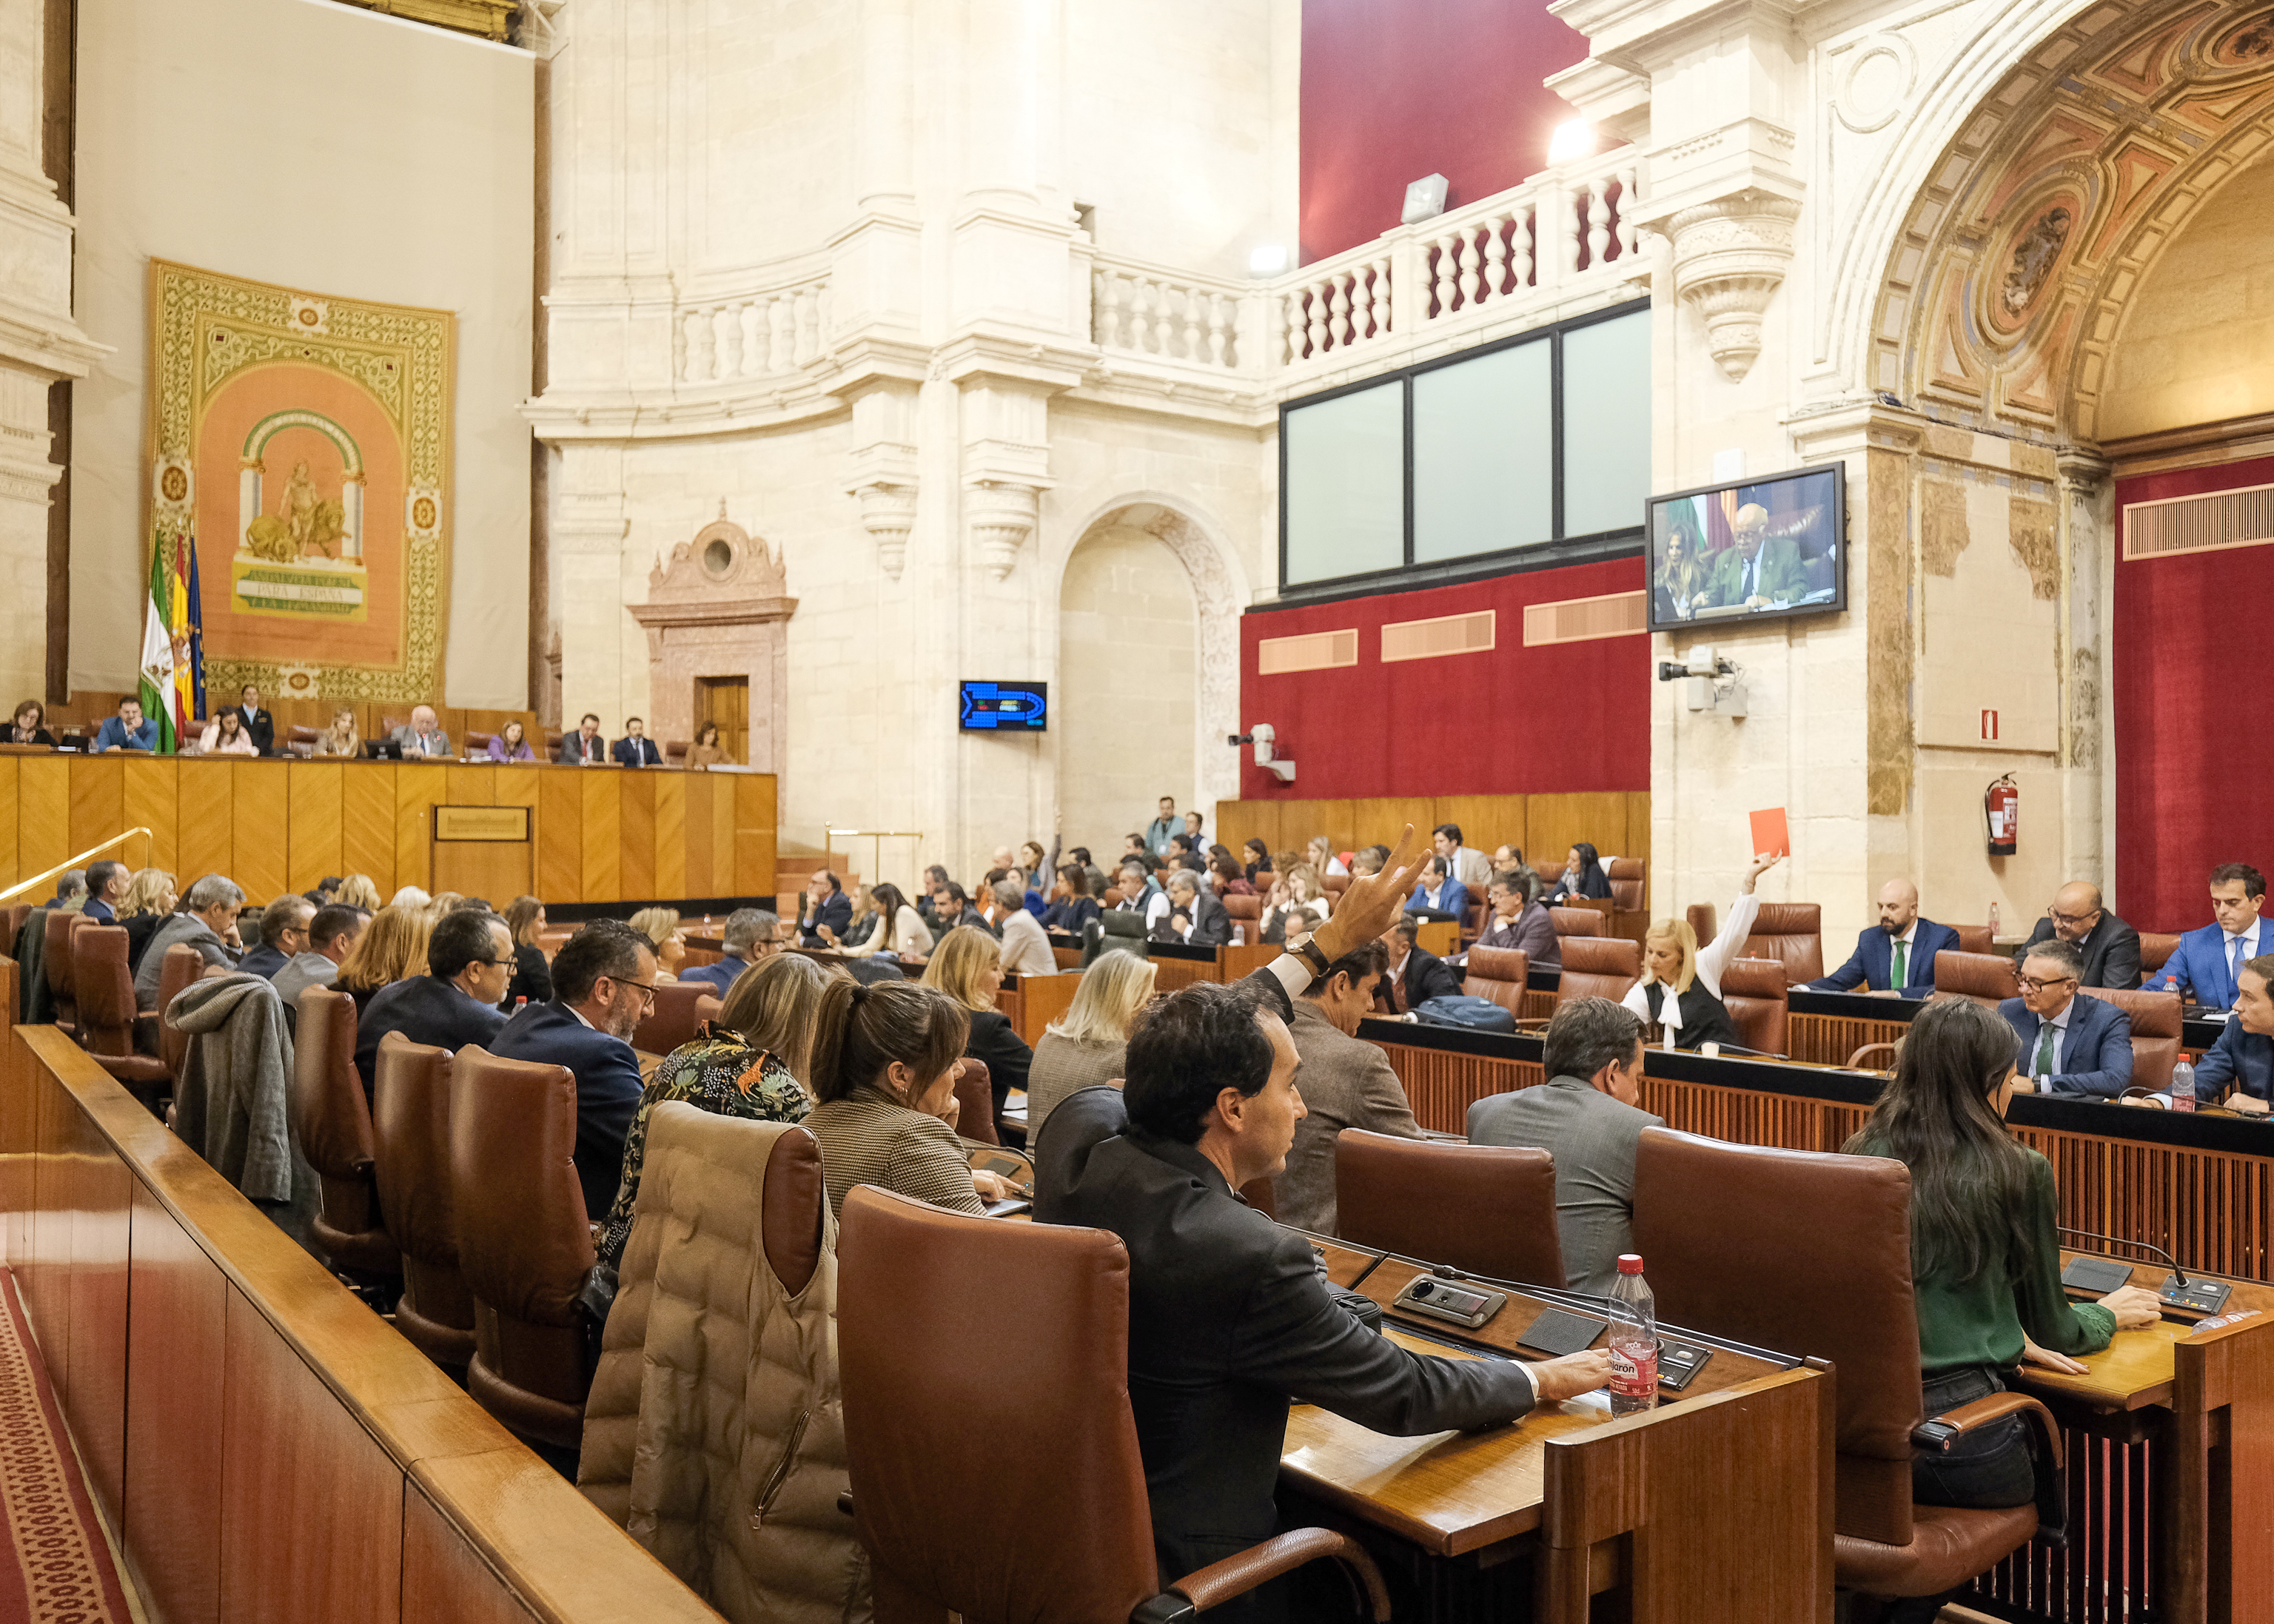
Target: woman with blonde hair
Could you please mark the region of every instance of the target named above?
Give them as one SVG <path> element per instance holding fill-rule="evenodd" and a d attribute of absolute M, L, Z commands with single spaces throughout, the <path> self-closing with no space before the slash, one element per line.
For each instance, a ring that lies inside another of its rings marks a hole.
<path fill-rule="evenodd" d="M 942 990 L 969 1013 L 969 1030 L 964 1056 L 981 1061 L 989 1066 L 994 1113 L 998 1120 L 1010 1092 L 1027 1088 L 1033 1054 L 995 1004 L 1004 979 L 1000 944 L 983 929 L 952 929 L 940 941 L 924 971 L 922 983 Z"/>
<path fill-rule="evenodd" d="M 1347 876 L 1348 868 L 1336 853 L 1329 836 L 1321 834 L 1312 838 L 1309 843 L 1306 860 L 1316 874 L 1327 876 Z"/>
<path fill-rule="evenodd" d="M 340 705 L 335 708 L 329 726 L 318 736 L 313 747 L 313 756 L 354 758 L 361 754 L 362 745 L 358 733 L 354 709 L 350 706 Z M 375 892 L 371 906 L 378 906 Z"/>
<path fill-rule="evenodd" d="M 808 1064 L 821 994 L 832 981 L 847 979 L 842 970 L 802 955 L 779 953 L 738 978 L 716 1020 L 702 1034 L 665 1056 L 645 1086 L 627 1137 L 621 1184 L 598 1247 L 602 1261 L 617 1267 L 630 1233 L 644 1161 L 645 1130 L 656 1105 L 679 1101 L 717 1115 L 757 1121 L 802 1123 L 813 1107 L 801 1077 Z"/>
<path fill-rule="evenodd" d="M 388 907 L 431 908 L 434 898 L 426 890 L 415 885 L 404 884 L 388 900 Z"/>
<path fill-rule="evenodd" d="M 1273 888 L 1271 905 L 1262 916 L 1261 940 L 1275 944 L 1284 941 L 1288 933 L 1287 915 L 1297 907 L 1306 908 L 1322 920 L 1329 915 L 1332 903 L 1315 869 L 1308 862 L 1298 861 L 1281 872 Z"/>
<path fill-rule="evenodd" d="M 654 946 L 658 967 L 656 979 L 659 984 L 676 982 L 679 978 L 677 972 L 686 960 L 687 951 L 684 937 L 680 929 L 681 918 L 676 911 L 662 906 L 652 906 L 636 911 L 629 921 L 632 929 L 648 937 Z"/>
<path fill-rule="evenodd" d="M 1122 950 L 1103 951 L 1081 974 L 1081 984 L 1065 1014 L 1048 1027 L 1034 1051 L 1028 1086 L 1028 1143 L 1032 1146 L 1045 1119 L 1058 1102 L 1081 1089 L 1106 1085 L 1118 1086 L 1123 1075 L 1128 1035 L 1138 1014 L 1154 996 L 1156 971 L 1150 960 Z"/>
<path fill-rule="evenodd" d="M 1706 1042 L 1743 1047 L 1721 993 L 1721 976 L 1748 937 L 1759 908 L 1754 888 L 1758 876 L 1781 860 L 1778 854 L 1760 854 L 1752 859 L 1724 926 L 1710 944 L 1701 949 L 1687 920 L 1662 919 L 1649 929 L 1643 948 L 1643 977 L 1622 1002 L 1630 1011 L 1662 1029 L 1664 1047 L 1696 1049 Z"/>
<path fill-rule="evenodd" d="M 358 907 L 375 914 L 383 905 L 375 883 L 367 874 L 350 874 L 342 880 L 334 896 L 334 901 L 342 905 Z"/>
<path fill-rule="evenodd" d="M 393 982 L 427 974 L 427 947 L 435 921 L 425 906 L 396 906 L 380 909 L 341 966 L 333 983 L 335 989 L 349 993 L 354 1000 L 359 1019 L 377 991 Z"/>
<path fill-rule="evenodd" d="M 131 881 L 126 893 L 115 909 L 117 921 L 128 932 L 129 973 L 138 971 L 143 953 L 160 928 L 173 913 L 179 899 L 175 875 L 154 867 L 137 871 Z"/>

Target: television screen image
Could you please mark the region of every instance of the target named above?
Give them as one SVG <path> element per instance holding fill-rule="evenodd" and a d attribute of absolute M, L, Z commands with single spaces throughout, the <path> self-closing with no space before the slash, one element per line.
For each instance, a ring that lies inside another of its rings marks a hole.
<path fill-rule="evenodd" d="M 1843 466 L 1837 464 L 1654 497 L 1647 504 L 1648 558 L 1651 583 L 1649 628 L 1655 632 L 1738 620 L 1832 613 L 1846 608 L 1846 538 Z"/>
<path fill-rule="evenodd" d="M 1009 732 L 1046 732 L 1048 717 L 1047 684 L 1040 682 L 1008 682 L 967 680 L 960 684 L 960 726 L 962 731 Z"/>

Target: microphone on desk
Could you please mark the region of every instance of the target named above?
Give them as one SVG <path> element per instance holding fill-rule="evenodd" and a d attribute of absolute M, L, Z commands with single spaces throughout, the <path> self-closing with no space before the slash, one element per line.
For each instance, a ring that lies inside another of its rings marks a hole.
<path fill-rule="evenodd" d="M 2060 1235 L 2139 1248 L 2170 1267 L 2172 1273 L 2157 1294 L 2165 1305 L 2215 1315 L 2224 1308 L 2233 1289 L 2229 1283 L 2215 1281 L 2190 1282 L 2173 1255 L 2153 1244 L 2057 1225 Z M 2113 1267 L 2096 1264 L 2091 1259 L 2077 1259 L 2062 1274 L 2063 1283 L 2082 1289 L 2105 1292 L 2128 1282 L 2129 1268 L 2123 1269 L 2124 1279 L 2104 1284 L 2097 1277 L 2086 1277 L 2095 1267 Z"/>
<path fill-rule="evenodd" d="M 2151 1253 L 2154 1259 L 2170 1267 L 2179 1285 L 2184 1288 L 2190 1282 L 2173 1255 L 2151 1243 L 2128 1239 L 2057 1225 L 2059 1234 L 2065 1236 L 2092 1239 L 2114 1244 L 2136 1247 Z"/>

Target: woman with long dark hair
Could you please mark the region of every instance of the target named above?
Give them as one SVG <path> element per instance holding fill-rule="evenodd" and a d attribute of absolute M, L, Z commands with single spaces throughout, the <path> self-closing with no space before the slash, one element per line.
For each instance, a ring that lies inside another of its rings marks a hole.
<path fill-rule="evenodd" d="M 867 900 L 877 922 L 860 944 L 839 948 L 848 957 L 869 957 L 880 954 L 895 955 L 913 962 L 924 960 L 934 946 L 932 934 L 898 886 L 885 882 L 871 888 Z M 825 927 L 822 933 L 826 940 L 832 934 Z"/>
<path fill-rule="evenodd" d="M 2157 1298 L 2147 1289 L 2127 1285 L 2094 1304 L 2069 1304 L 2061 1282 L 2055 1185 L 2046 1158 L 2014 1140 L 2003 1119 L 2015 1080 L 2013 1029 L 1995 1011 L 1966 999 L 1930 1004 L 1911 1023 L 1894 1073 L 1867 1122 L 1843 1149 L 1902 1162 L 1911 1171 L 1911 1242 L 1925 1415 L 1931 1417 L 2004 1389 L 2006 1374 L 2021 1361 L 2074 1373 L 2085 1368 L 2072 1357 L 2105 1350 L 2115 1331 L 2154 1324 L 2160 1315 Z M 2023 1423 L 2010 1417 L 1961 1438 L 1948 1453 L 1914 1462 L 1913 1497 L 1927 1504 L 1980 1507 L 2018 1507 L 2035 1498 L 2034 1475 Z M 1893 1624 L 1932 1620 L 1946 1597 L 1901 1600 L 1885 1617 Z"/>
<path fill-rule="evenodd" d="M 1551 906 L 1569 897 L 1608 898 L 1612 895 L 1608 877 L 1602 868 L 1596 846 L 1582 841 L 1569 847 L 1566 868 L 1547 899 Z"/>

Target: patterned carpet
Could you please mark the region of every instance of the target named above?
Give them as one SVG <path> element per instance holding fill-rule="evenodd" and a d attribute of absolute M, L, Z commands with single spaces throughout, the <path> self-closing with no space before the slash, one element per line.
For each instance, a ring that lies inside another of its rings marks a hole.
<path fill-rule="evenodd" d="M 30 1336 L 11 1274 L 0 1268 L 0 1517 L 5 1517 L 6 1549 L 0 1553 L 0 1620 L 41 1624 L 130 1624 L 130 1613 L 110 1553 L 66 1432 L 52 1387 Z"/>

